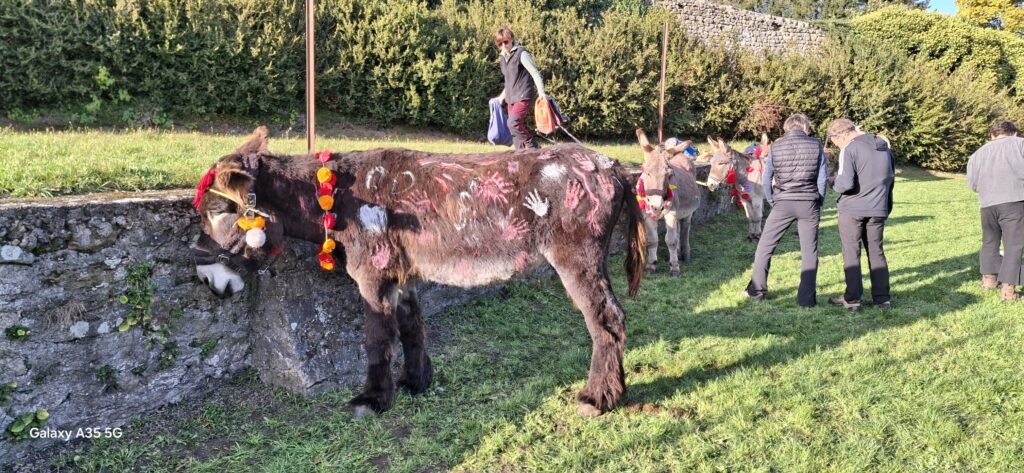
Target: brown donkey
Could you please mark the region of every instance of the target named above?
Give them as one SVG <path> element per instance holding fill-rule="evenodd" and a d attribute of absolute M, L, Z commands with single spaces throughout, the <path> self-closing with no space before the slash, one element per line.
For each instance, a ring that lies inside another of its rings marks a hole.
<path fill-rule="evenodd" d="M 682 153 L 692 142 L 686 141 L 672 148 L 666 149 L 663 143 L 653 147 L 642 129 L 637 129 L 636 133 L 645 157 L 642 171 L 637 183 L 637 192 L 641 199 L 641 208 L 644 212 L 644 220 L 647 236 L 647 257 L 646 270 L 653 273 L 656 269 L 658 242 L 657 221 L 664 218 L 666 230 L 665 238 L 669 253 L 670 272 L 672 276 L 680 276 L 679 255 L 681 243 L 684 261 L 689 261 L 691 256 L 690 235 L 691 217 L 700 205 L 700 193 L 696 181 L 695 168 L 689 157 Z"/>
<path fill-rule="evenodd" d="M 313 178 L 320 163 L 310 155 L 283 156 L 267 152 L 265 128 L 259 128 L 239 149 L 220 159 L 209 174 L 210 192 L 197 193 L 196 206 L 202 217 L 202 233 L 194 251 L 198 274 L 216 294 L 226 296 L 245 287 L 237 268 L 266 272 L 281 249 L 286 236 L 321 243 L 326 234 L 337 242 L 336 256 L 357 284 L 364 303 L 368 372 L 363 392 L 351 400 L 356 417 L 387 410 L 393 406 L 394 386 L 390 370 L 396 340 L 403 345 L 405 364 L 399 384 L 414 394 L 424 392 L 432 382 L 433 368 L 425 348 L 423 323 L 414 284 L 417 279 L 464 287 L 484 285 L 530 271 L 545 260 L 553 266 L 574 303 L 582 311 L 593 345 L 588 385 L 577 395 L 579 413 L 595 416 L 616 406 L 625 390 L 622 362 L 626 336 L 625 315 L 613 292 L 607 271 L 609 240 L 621 211 L 628 217 L 628 251 L 625 259 L 630 297 L 636 296 L 643 272 L 644 230 L 641 213 L 624 168 L 609 158 L 577 145 L 562 145 L 539 150 L 482 154 L 435 154 L 396 148 L 332 154 L 326 165 L 336 174 L 333 230 L 324 230 Z M 266 218 L 265 240 L 249 241 L 236 223 L 246 213 Z"/>
<path fill-rule="evenodd" d="M 708 137 L 710 148 L 710 167 L 707 183 L 708 189 L 713 192 L 720 186 L 728 186 L 732 196 L 745 212 L 748 223 L 747 241 L 756 241 L 761 237 L 765 195 L 762 178 L 770 145 L 767 135 L 762 135 L 759 151 L 751 155 L 741 153 L 732 148 L 723 141 Z"/>

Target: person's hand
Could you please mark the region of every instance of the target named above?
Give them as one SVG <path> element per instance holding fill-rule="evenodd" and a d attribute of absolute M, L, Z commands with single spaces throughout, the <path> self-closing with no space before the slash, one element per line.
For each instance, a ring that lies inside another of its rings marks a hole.
<path fill-rule="evenodd" d="M 834 176 L 830 176 L 828 177 L 827 178 L 827 187 L 834 187 L 834 185 L 836 177 Z"/>

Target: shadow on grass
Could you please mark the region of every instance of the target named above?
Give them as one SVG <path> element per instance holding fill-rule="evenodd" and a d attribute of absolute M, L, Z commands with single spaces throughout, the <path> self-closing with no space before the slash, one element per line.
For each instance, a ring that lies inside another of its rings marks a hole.
<path fill-rule="evenodd" d="M 837 308 L 797 309 L 722 323 L 691 323 L 675 324 L 662 326 L 659 338 L 671 344 L 685 338 L 710 336 L 751 338 L 770 334 L 789 338 L 788 342 L 774 346 L 726 366 L 704 367 L 690 370 L 678 376 L 663 377 L 647 383 L 634 383 L 629 386 L 628 402 L 657 403 L 681 393 L 693 391 L 705 384 L 746 368 L 762 369 L 793 360 L 812 352 L 833 348 L 872 332 L 903 326 L 942 315 L 950 307 L 962 307 L 978 301 L 978 295 L 954 290 L 970 278 L 976 257 L 972 254 L 943 259 L 915 267 L 896 269 L 890 274 L 893 280 L 909 277 L 920 279 L 934 277 L 933 281 L 921 287 L 907 291 L 893 292 L 894 309 L 887 312 L 865 307 L 861 312 L 852 314 Z M 722 310 L 713 310 L 699 314 L 699 318 L 711 318 L 731 315 Z M 632 323 L 658 323 L 661 321 L 646 321 L 642 317 Z M 819 293 L 819 304 L 825 302 L 823 295 Z M 920 309 L 925 304 L 924 310 L 903 310 L 912 307 Z M 942 307 L 936 310 L 928 310 L 929 306 Z M 777 300 L 762 304 L 778 304 Z"/>

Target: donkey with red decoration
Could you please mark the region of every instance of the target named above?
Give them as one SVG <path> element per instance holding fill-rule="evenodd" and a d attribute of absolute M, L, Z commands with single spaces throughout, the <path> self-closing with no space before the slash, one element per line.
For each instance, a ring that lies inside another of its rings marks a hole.
<path fill-rule="evenodd" d="M 767 135 L 762 135 L 761 142 L 750 146 L 745 153 L 740 153 L 726 144 L 724 140 L 708 138 L 709 148 L 707 152 L 710 168 L 707 183 L 708 189 L 714 193 L 719 187 L 728 188 L 734 202 L 744 210 L 748 223 L 747 241 L 756 241 L 761 237 L 765 198 L 762 178 L 770 146 Z"/>
<path fill-rule="evenodd" d="M 344 268 L 357 284 L 364 305 L 365 350 L 369 361 L 365 387 L 351 402 L 356 418 L 393 407 L 395 386 L 390 370 L 395 347 L 400 341 L 404 354 L 404 370 L 397 384 L 414 394 L 425 392 L 433 380 L 433 366 L 426 350 L 424 328 L 414 282 L 429 281 L 464 287 L 484 285 L 527 273 L 546 261 L 553 266 L 574 304 L 582 311 L 593 346 L 588 382 L 576 398 L 581 415 L 598 415 L 616 406 L 625 391 L 623 356 L 626 337 L 624 313 L 612 289 L 607 269 L 610 239 L 618 217 L 625 212 L 628 230 L 625 262 L 629 294 L 635 298 L 643 273 L 644 224 L 627 171 L 617 162 L 578 145 L 561 145 L 539 150 L 482 154 L 435 154 L 396 148 L 343 153 L 286 156 L 268 152 L 265 128 L 259 128 L 240 148 L 220 159 L 201 184 L 195 203 L 201 217 L 201 235 L 194 249 L 198 275 L 216 294 L 226 296 L 244 289 L 243 271 L 267 272 L 288 237 L 321 244 L 320 263 L 325 269 Z"/>
<path fill-rule="evenodd" d="M 644 222 L 648 238 L 646 271 L 652 273 L 656 271 L 658 240 L 658 220 L 664 219 L 666 230 L 665 239 L 669 254 L 670 274 L 675 277 L 680 275 L 679 256 L 681 244 L 683 261 L 689 261 L 691 257 L 690 232 L 692 216 L 700 205 L 700 193 L 696 183 L 695 168 L 690 158 L 683 153 L 691 145 L 690 140 L 669 146 L 664 143 L 655 146 L 650 144 L 644 131 L 638 128 L 636 132 L 640 146 L 644 154 L 644 163 L 641 168 L 641 174 L 637 181 L 636 190 L 641 209 L 644 213 Z"/>

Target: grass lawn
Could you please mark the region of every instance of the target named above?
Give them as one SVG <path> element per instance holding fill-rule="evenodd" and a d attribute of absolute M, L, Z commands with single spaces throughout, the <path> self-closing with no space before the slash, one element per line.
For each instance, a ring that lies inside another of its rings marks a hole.
<path fill-rule="evenodd" d="M 393 411 L 357 423 L 343 407 L 353 391 L 341 390 L 306 399 L 261 385 L 247 373 L 207 398 L 168 408 L 126 426 L 126 438 L 92 443 L 54 459 L 52 467 L 88 471 L 346 471 L 577 471 L 581 472 L 742 471 L 1017 471 L 1024 462 L 1024 306 L 1003 304 L 977 284 L 976 253 L 980 243 L 977 205 L 962 177 L 901 169 L 887 237 L 895 306 L 891 313 L 868 308 L 856 315 L 824 305 L 825 298 L 842 290 L 842 268 L 834 205 L 822 214 L 819 309 L 800 309 L 794 301 L 799 272 L 797 240 L 791 233 L 775 257 L 770 280 L 772 291 L 766 303 L 752 304 L 741 299 L 755 245 L 742 241 L 747 229 L 738 211 L 694 230 L 694 258 L 677 280 L 663 273 L 646 279 L 638 301 L 624 301 L 628 322 L 626 406 L 593 420 L 576 416 L 574 395 L 584 384 L 591 348 L 581 316 L 573 309 L 556 279 L 516 284 L 498 295 L 429 319 L 437 377 L 434 386 L 423 396 L 399 395 Z M 180 171 L 187 175 L 239 141 L 233 137 L 194 143 L 192 167 Z M 125 136 L 112 150 L 142 146 L 157 151 L 169 136 L 142 134 Z M 626 292 L 620 257 L 613 276 L 618 294 Z M 276 149 L 298 150 L 299 141 L 276 140 Z"/>
<path fill-rule="evenodd" d="M 0 127 L 0 197 L 28 197 L 108 191 L 126 191 L 192 187 L 210 165 L 242 143 L 246 135 L 238 135 L 146 130 L 117 132 L 105 131 L 18 131 Z M 378 133 L 369 137 L 348 138 L 333 134 L 327 137 L 317 137 L 318 148 L 339 151 L 361 150 L 379 147 L 401 147 L 436 152 L 492 152 L 509 149 L 484 143 L 429 136 L 410 138 L 406 134 L 393 138 Z M 273 152 L 298 154 L 306 151 L 305 135 L 279 136 L 272 134 L 270 145 Z M 636 162 L 642 158 L 637 145 L 597 145 L 592 148 L 619 160 Z"/>

